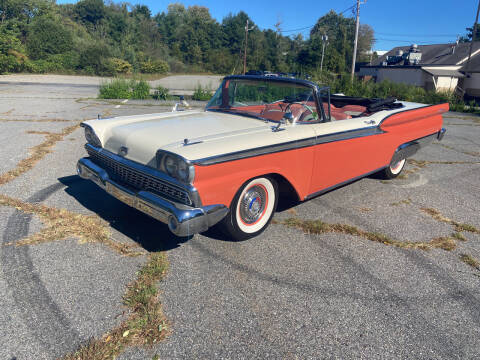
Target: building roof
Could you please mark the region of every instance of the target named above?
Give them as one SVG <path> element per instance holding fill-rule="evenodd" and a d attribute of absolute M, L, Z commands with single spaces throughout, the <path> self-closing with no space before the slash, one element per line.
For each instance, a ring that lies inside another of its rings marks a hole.
<path fill-rule="evenodd" d="M 451 43 L 448 44 L 418 45 L 418 51 L 422 53 L 422 57 L 419 65 L 423 66 L 426 65 L 460 65 L 464 63 L 468 57 L 469 53 L 470 43 Z M 407 46 L 395 47 L 379 58 L 372 62 L 372 66 L 381 66 L 384 61 L 386 61 L 387 56 L 392 56 L 396 55 L 397 51 L 402 50 L 404 53 L 410 51 L 411 45 Z M 480 41 L 473 42 L 472 53 L 473 54 L 480 49 Z M 455 49 L 452 54 L 453 47 Z"/>
<path fill-rule="evenodd" d="M 434 76 L 444 76 L 460 78 L 466 77 L 463 74 L 456 70 L 437 69 L 435 68 L 422 68 L 424 71 Z"/>
<path fill-rule="evenodd" d="M 468 68 L 469 68 L 468 72 L 473 73 L 479 73 L 480 71 L 480 56 L 475 56 L 473 57 L 472 57 L 469 64 L 468 63 Z M 459 69 L 459 71 L 466 72 L 467 72 L 467 61 L 465 61 L 463 67 Z"/>

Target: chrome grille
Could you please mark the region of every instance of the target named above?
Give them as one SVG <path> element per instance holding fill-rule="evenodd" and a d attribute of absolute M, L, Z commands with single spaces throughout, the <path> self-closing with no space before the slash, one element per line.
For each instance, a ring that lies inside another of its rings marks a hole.
<path fill-rule="evenodd" d="M 179 188 L 166 182 L 132 168 L 113 159 L 88 147 L 87 146 L 87 151 L 92 161 L 104 169 L 113 180 L 139 190 L 145 190 L 181 203 L 187 205 L 192 205 L 192 202 L 187 191 Z"/>

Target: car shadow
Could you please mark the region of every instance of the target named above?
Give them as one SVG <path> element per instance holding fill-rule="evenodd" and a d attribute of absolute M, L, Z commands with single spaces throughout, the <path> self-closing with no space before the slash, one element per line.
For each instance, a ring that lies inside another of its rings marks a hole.
<path fill-rule="evenodd" d="M 136 242 L 146 250 L 150 252 L 163 251 L 170 250 L 191 239 L 191 237 L 177 237 L 169 231 L 168 226 L 133 208 L 114 198 L 91 181 L 82 179 L 77 175 L 73 175 L 57 179 L 67 187 L 63 190 L 69 195 L 76 199 L 79 203 L 87 209 L 95 213 L 104 220 L 109 223 L 111 227 Z"/>

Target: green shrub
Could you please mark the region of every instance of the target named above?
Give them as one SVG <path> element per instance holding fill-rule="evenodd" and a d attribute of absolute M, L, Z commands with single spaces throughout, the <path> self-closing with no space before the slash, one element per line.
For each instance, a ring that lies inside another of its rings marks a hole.
<path fill-rule="evenodd" d="M 110 82 L 101 84 L 98 97 L 101 99 L 127 99 L 131 97 L 131 92 L 130 81 L 123 79 L 115 79 Z"/>
<path fill-rule="evenodd" d="M 159 87 L 156 87 L 153 95 L 153 98 L 157 100 L 166 100 L 171 99 L 171 96 L 169 95 L 169 91 L 168 89 L 161 86 L 157 86 Z"/>
<path fill-rule="evenodd" d="M 111 58 L 108 60 L 112 63 L 115 73 L 118 74 L 130 74 L 132 71 L 132 65 L 127 61 L 122 59 L 116 58 Z"/>
<path fill-rule="evenodd" d="M 376 84 L 373 80 L 365 81 L 355 78 L 352 82 L 349 74 L 342 75 L 337 77 L 332 74 L 323 73 L 317 75 L 316 80 L 320 83 L 324 85 L 330 86 L 332 93 L 342 93 L 348 96 L 364 97 L 369 98 L 381 98 L 394 97 L 401 101 L 415 102 L 429 104 L 449 103 L 451 111 L 468 112 L 477 112 L 474 102 L 467 107 L 463 99 L 449 92 L 442 92 L 428 91 L 423 88 L 411 85 L 400 83 L 396 83 L 386 80 Z"/>
<path fill-rule="evenodd" d="M 150 86 L 145 80 L 135 81 L 133 79 L 132 84 L 132 91 L 131 98 L 134 99 L 145 99 L 149 97 L 150 95 Z"/>
<path fill-rule="evenodd" d="M 145 61 L 140 64 L 140 69 L 142 73 L 156 73 L 163 74 L 168 72 L 169 70 L 169 64 L 162 60 L 147 60 L 149 61 Z"/>
<path fill-rule="evenodd" d="M 203 87 L 199 84 L 198 84 L 192 97 L 193 100 L 204 101 L 210 100 L 211 96 L 212 98 L 211 92 L 207 89 L 201 88 Z"/>
<path fill-rule="evenodd" d="M 62 25 L 58 18 L 52 16 L 46 15 L 44 16 L 35 17 L 28 30 L 26 43 L 29 57 L 33 59 L 45 59 L 49 56 L 47 55 L 64 53 L 71 50 L 73 47 L 73 39 L 72 34 L 68 28 Z"/>
<path fill-rule="evenodd" d="M 98 98 L 105 99 L 145 99 L 149 97 L 150 91 L 150 86 L 147 82 L 143 80 L 138 80 L 115 79 L 111 81 L 101 84 L 99 92 Z"/>

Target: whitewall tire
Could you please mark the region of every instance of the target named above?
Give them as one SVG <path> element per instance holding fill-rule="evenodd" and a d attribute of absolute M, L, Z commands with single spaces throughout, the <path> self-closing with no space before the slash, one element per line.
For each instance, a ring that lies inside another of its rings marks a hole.
<path fill-rule="evenodd" d="M 393 164 L 391 164 L 382 171 L 382 176 L 387 179 L 392 179 L 397 177 L 402 171 L 405 165 L 407 159 L 403 159 Z"/>
<path fill-rule="evenodd" d="M 231 205 L 230 212 L 224 219 L 221 226 L 226 234 L 236 240 L 245 240 L 258 235 L 263 232 L 270 222 L 276 209 L 278 198 L 278 186 L 275 180 L 269 177 L 259 177 L 246 182 L 237 193 Z"/>

